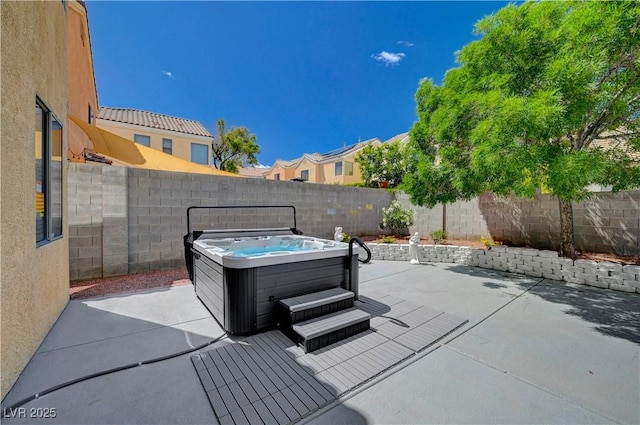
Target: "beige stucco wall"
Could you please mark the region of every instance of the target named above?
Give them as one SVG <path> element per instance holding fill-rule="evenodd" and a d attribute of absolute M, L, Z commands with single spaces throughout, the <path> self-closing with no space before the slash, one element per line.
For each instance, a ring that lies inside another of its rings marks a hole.
<path fill-rule="evenodd" d="M 323 163 L 321 166 L 323 170 L 324 181 L 319 183 L 332 184 L 349 184 L 362 182 L 361 172 L 358 165 L 355 160 L 355 157 L 359 151 L 359 150 L 341 158 L 337 158 L 332 162 Z M 342 174 L 338 176 L 335 175 L 335 165 L 338 161 L 343 163 Z M 346 163 L 350 161 L 353 165 L 353 175 L 346 175 Z"/>
<path fill-rule="evenodd" d="M 294 177 L 297 178 L 301 177 L 301 172 L 304 170 L 309 170 L 309 174 L 308 183 L 317 183 L 321 184 L 324 183 L 324 173 L 322 167 L 318 164 L 306 158 L 297 165 L 295 169 L 295 173 Z"/>
<path fill-rule="evenodd" d="M 1 327 L 0 366 L 1 372 L 0 393 L 3 399 L 46 335 L 68 301 L 69 290 L 67 200 L 65 195 L 63 210 L 63 238 L 36 249 L 35 239 L 35 100 L 37 95 L 62 123 L 65 144 L 63 165 L 66 161 L 68 108 L 67 16 L 62 1 L 46 2 L 1 2 L 1 96 L 2 100 L 0 138 L 0 225 L 2 237 L 0 241 L 0 300 Z M 66 167 L 63 167 L 64 189 L 66 193 Z"/>
<path fill-rule="evenodd" d="M 275 174 L 280 174 L 280 180 L 289 181 L 295 177 L 295 168 L 291 167 L 284 167 L 278 163 L 276 163 L 265 177 L 266 179 L 275 180 Z"/>
<path fill-rule="evenodd" d="M 196 143 L 208 146 L 208 165 L 211 165 L 211 148 L 212 138 L 185 134 L 171 131 L 166 131 L 140 126 L 98 119 L 97 124 L 98 127 L 133 141 L 135 134 L 150 136 L 150 147 L 157 150 L 162 151 L 162 139 L 167 138 L 172 140 L 172 155 L 186 160 L 191 162 L 191 144 Z"/>
<path fill-rule="evenodd" d="M 76 1 L 69 1 L 67 14 L 68 20 L 68 63 L 70 76 L 69 83 L 69 113 L 88 123 L 88 106 L 91 105 L 92 115 L 96 116 L 98 112 L 97 92 L 94 75 L 87 13 L 84 5 Z M 85 133 L 75 123 L 71 122 L 68 129 L 69 141 L 69 157 L 72 162 L 85 162 L 82 154 L 85 148 L 92 148 L 93 144 Z"/>

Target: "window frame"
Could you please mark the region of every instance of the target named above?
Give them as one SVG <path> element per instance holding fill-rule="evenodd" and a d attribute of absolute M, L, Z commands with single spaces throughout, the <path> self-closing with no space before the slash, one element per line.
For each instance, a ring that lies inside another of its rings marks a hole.
<path fill-rule="evenodd" d="M 343 169 L 345 177 L 346 176 L 353 176 L 354 174 L 354 163 L 351 161 L 344 161 Z"/>
<path fill-rule="evenodd" d="M 134 134 L 134 143 L 142 145 L 142 146 L 151 147 L 151 137 L 147 135 L 139 134 Z M 148 143 L 148 145 L 140 142 L 136 140 L 138 137 L 142 137 L 147 139 Z"/>
<path fill-rule="evenodd" d="M 63 238 L 64 236 L 64 201 L 65 199 L 63 163 L 64 165 L 64 127 L 61 121 L 46 105 L 37 95 L 35 105 L 42 111 L 42 137 L 40 142 L 42 151 L 43 182 L 41 183 L 43 187 L 44 205 L 44 239 L 38 240 L 37 229 L 36 232 L 36 248 L 44 246 Z M 55 236 L 52 232 L 53 228 L 53 210 L 52 173 L 53 133 L 52 129 L 54 119 L 60 127 L 60 194 L 60 233 Z"/>
<path fill-rule="evenodd" d="M 281 180 L 280 175 L 280 173 L 275 173 L 274 176 L 274 180 L 278 181 Z"/>
<path fill-rule="evenodd" d="M 343 161 L 339 161 L 334 163 L 335 164 L 334 169 L 334 176 L 342 176 L 343 174 Z"/>
<path fill-rule="evenodd" d="M 210 155 L 209 146 L 205 144 L 199 143 L 191 143 L 191 162 L 202 165 L 210 165 L 209 157 Z M 200 162 L 194 161 L 194 146 L 201 146 L 205 148 L 206 148 L 205 160 L 208 162 Z"/>
<path fill-rule="evenodd" d="M 301 180 L 305 181 L 305 182 L 309 180 L 309 169 L 303 169 L 305 170 L 301 170 L 301 172 L 300 176 Z M 304 174 L 306 174 L 306 178 L 305 179 Z"/>
<path fill-rule="evenodd" d="M 162 152 L 173 156 L 172 151 L 173 140 L 169 138 L 162 138 Z M 168 148 L 165 146 L 165 142 L 168 142 L 169 146 Z"/>

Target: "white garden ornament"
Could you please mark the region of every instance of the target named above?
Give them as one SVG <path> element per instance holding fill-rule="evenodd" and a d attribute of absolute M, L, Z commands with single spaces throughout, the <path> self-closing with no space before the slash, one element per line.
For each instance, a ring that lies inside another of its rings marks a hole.
<path fill-rule="evenodd" d="M 409 243 L 409 249 L 411 260 L 410 259 L 410 264 L 420 264 L 418 256 L 418 246 L 420 239 L 419 233 L 417 232 L 410 238 Z"/>

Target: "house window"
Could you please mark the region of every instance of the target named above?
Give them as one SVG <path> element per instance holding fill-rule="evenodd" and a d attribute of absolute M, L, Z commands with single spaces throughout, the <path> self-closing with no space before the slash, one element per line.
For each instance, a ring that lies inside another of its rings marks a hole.
<path fill-rule="evenodd" d="M 150 136 L 135 134 L 134 135 L 134 142 L 142 145 L 148 147 L 150 147 Z"/>
<path fill-rule="evenodd" d="M 209 164 L 208 157 L 209 153 L 207 145 L 202 144 L 192 143 L 191 146 L 191 161 L 195 163 L 203 164 L 207 165 Z"/>
<path fill-rule="evenodd" d="M 278 173 L 274 174 L 274 180 L 280 180 L 280 175 L 281 174 Z"/>
<path fill-rule="evenodd" d="M 87 121 L 90 125 L 92 122 L 92 117 L 93 117 L 92 113 L 92 109 L 90 104 L 88 104 L 88 119 Z"/>
<path fill-rule="evenodd" d="M 345 175 L 349 176 L 353 176 L 354 173 L 353 162 L 349 162 L 345 161 L 344 165 L 345 169 Z"/>
<path fill-rule="evenodd" d="M 46 106 L 36 97 L 35 114 L 35 160 L 36 232 L 36 246 L 45 244 L 62 236 L 62 209 L 63 205 L 62 158 L 63 148 L 62 125 Z"/>
<path fill-rule="evenodd" d="M 341 176 L 342 174 L 343 163 L 341 162 L 336 162 L 335 165 L 335 176 Z"/>
<path fill-rule="evenodd" d="M 171 155 L 172 153 L 172 139 L 164 138 L 162 140 L 162 150 L 163 152 Z"/>
<path fill-rule="evenodd" d="M 301 173 L 301 179 L 304 181 L 308 181 L 309 179 L 309 171 L 308 169 L 306 170 L 302 170 Z"/>

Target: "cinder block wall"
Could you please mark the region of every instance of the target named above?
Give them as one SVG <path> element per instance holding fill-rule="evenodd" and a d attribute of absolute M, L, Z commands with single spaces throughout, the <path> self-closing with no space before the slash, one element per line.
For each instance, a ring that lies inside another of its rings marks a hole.
<path fill-rule="evenodd" d="M 510 197 L 502 198 L 492 194 L 484 194 L 478 198 L 449 204 L 446 208 L 446 228 L 450 238 L 478 239 L 482 236 L 489 237 L 512 246 L 527 246 L 544 249 L 558 249 L 560 242 L 560 219 L 558 201 L 549 195 L 540 194 L 531 199 Z M 584 251 L 609 252 L 625 255 L 640 255 L 640 190 L 617 193 L 594 193 L 590 200 L 573 204 L 576 249 Z M 411 206 L 407 195 L 401 193 L 398 198 L 404 206 L 413 208 L 416 212 L 416 221 L 410 230 L 426 237 L 431 232 L 442 228 L 442 204 L 431 209 Z"/>
<path fill-rule="evenodd" d="M 394 195 L 390 191 L 283 181 L 212 176 L 144 170 L 94 164 L 73 164 L 69 166 L 69 190 L 70 276 L 72 280 L 112 276 L 184 265 L 182 236 L 187 233 L 186 207 L 203 205 L 218 206 L 293 205 L 297 208 L 298 227 L 308 235 L 332 239 L 334 227 L 340 226 L 350 235 L 376 235 L 381 233 L 378 226 L 382 219 L 382 208 L 389 207 Z M 558 248 L 560 234 L 558 201 L 547 195 L 539 195 L 532 199 L 499 198 L 489 193 L 469 201 L 455 202 L 446 206 L 446 227 L 451 238 L 478 239 L 482 236 L 494 238 L 512 246 L 524 245 L 537 248 Z M 617 193 L 596 193 L 591 200 L 574 204 L 574 217 L 576 245 L 579 250 L 640 255 L 640 191 Z M 267 213 L 254 207 L 214 214 L 194 214 L 193 226 L 198 229 L 223 228 L 290 227 L 292 222 L 289 210 L 277 210 Z M 426 236 L 431 232 L 442 228 L 442 205 L 430 209 L 412 206 L 407 195 L 397 192 L 397 197 L 403 205 L 416 210 L 416 220 L 410 231 Z"/>
<path fill-rule="evenodd" d="M 294 225 L 290 211 L 281 209 L 268 211 L 249 207 L 257 205 L 294 205 L 297 211 L 297 227 L 307 235 L 333 239 L 334 227 L 339 226 L 352 235 L 380 234 L 378 225 L 382 220 L 382 208 L 390 205 L 393 195 L 389 191 L 307 183 L 226 177 L 156 171 L 92 164 L 74 164 L 69 169 L 70 274 L 72 280 L 111 276 L 180 266 L 184 265 L 183 237 L 187 232 L 186 211 L 189 206 L 248 206 L 242 209 L 205 213 L 197 212 L 193 215 L 192 228 L 200 229 L 223 228 L 290 227 Z"/>

